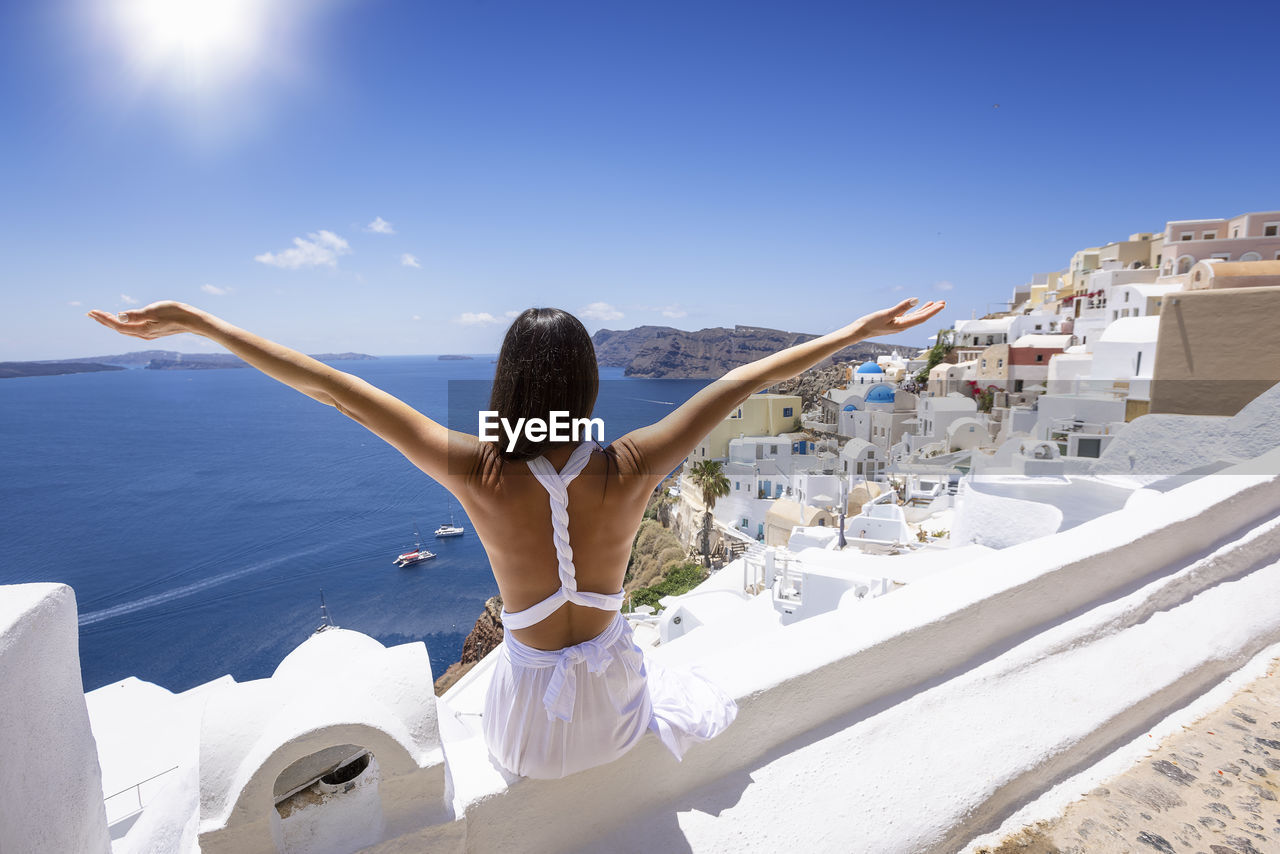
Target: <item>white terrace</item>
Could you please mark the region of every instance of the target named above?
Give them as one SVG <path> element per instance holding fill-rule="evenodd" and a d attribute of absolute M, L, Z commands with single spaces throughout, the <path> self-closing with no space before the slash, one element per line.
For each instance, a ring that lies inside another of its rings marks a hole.
<path fill-rule="evenodd" d="M 71 589 L 54 583 L 0 587 L 0 845 L 14 852 L 397 852 L 793 850 L 915 854 L 956 851 L 1057 784 L 1150 732 L 1280 638 L 1280 448 L 1200 477 L 1174 479 L 1135 491 L 1121 509 L 1044 538 L 1014 545 L 927 575 L 884 597 L 845 600 L 835 610 L 783 625 L 744 617 L 712 623 L 652 650 L 667 665 L 699 664 L 738 698 L 740 716 L 725 733 L 677 761 L 651 736 L 618 762 L 555 781 L 513 779 L 494 768 L 480 739 L 474 702 L 484 671 L 435 701 L 423 646 L 412 643 L 388 649 L 354 632 L 315 635 L 287 658 L 272 678 L 240 684 L 220 679 L 173 717 L 167 757 L 149 752 L 147 731 L 124 724 L 129 714 L 164 721 L 162 696 L 91 719 L 79 679 L 75 601 Z M 118 786 L 130 754 L 147 758 L 134 776 L 170 764 L 139 815 L 110 833 L 102 783 Z M 358 758 L 350 773 L 307 788 L 307 782 L 336 763 Z"/>

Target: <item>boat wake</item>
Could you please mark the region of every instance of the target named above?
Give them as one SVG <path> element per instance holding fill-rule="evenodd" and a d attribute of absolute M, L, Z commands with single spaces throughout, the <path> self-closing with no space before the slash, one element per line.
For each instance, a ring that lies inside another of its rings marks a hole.
<path fill-rule="evenodd" d="M 677 404 L 673 401 L 666 401 L 642 398 L 631 398 L 634 400 L 664 405 L 673 406 Z"/>
<path fill-rule="evenodd" d="M 107 620 L 145 610 L 167 602 L 187 597 L 221 584 L 274 567 L 302 556 L 323 551 L 329 546 L 321 545 L 310 549 L 276 557 L 176 588 L 140 598 L 135 600 L 88 613 L 79 615 L 78 625 L 83 628 Z"/>

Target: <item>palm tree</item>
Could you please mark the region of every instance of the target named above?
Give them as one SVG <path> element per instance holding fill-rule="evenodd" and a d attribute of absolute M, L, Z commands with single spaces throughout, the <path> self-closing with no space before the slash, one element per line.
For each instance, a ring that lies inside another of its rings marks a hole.
<path fill-rule="evenodd" d="M 726 496 L 730 493 L 730 483 L 723 471 L 722 462 L 711 460 L 702 460 L 692 466 L 690 473 L 690 481 L 700 489 L 705 510 L 703 524 L 702 548 L 704 561 L 704 566 L 710 566 L 710 535 L 712 520 L 712 511 L 718 498 Z"/>

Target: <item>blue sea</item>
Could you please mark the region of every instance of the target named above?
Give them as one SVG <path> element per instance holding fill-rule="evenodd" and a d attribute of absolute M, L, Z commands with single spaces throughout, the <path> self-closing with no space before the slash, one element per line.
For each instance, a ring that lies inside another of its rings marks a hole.
<path fill-rule="evenodd" d="M 131 371 L 0 380 L 0 583 L 63 582 L 74 588 L 80 617 L 80 654 L 85 691 L 132 675 L 178 692 L 228 673 L 240 681 L 264 677 L 320 624 L 321 589 L 335 624 L 370 635 L 386 645 L 425 641 L 435 677 L 459 659 L 464 638 L 496 588 L 484 550 L 451 494 L 376 437 L 334 410 L 252 370 Z M 419 356 L 333 363 L 398 396 L 432 418 L 475 432 L 475 409 L 486 400 L 493 369 L 490 355 L 458 362 Z M 620 368 L 605 368 L 595 415 L 604 419 L 607 441 L 660 418 L 703 386 L 706 381 L 624 379 Z M 391 559 L 413 546 L 415 523 L 437 558 L 409 569 L 397 568 Z M 452 514 L 468 531 L 460 538 L 438 540 L 430 533 Z"/>

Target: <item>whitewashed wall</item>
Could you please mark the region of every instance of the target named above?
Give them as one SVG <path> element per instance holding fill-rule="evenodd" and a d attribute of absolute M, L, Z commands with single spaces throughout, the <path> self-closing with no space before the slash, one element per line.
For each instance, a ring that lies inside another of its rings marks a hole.
<path fill-rule="evenodd" d="M 0 850 L 8 854 L 94 854 L 110 850 L 100 771 L 80 674 L 76 602 L 72 588 L 62 584 L 36 583 L 0 587 Z"/>

